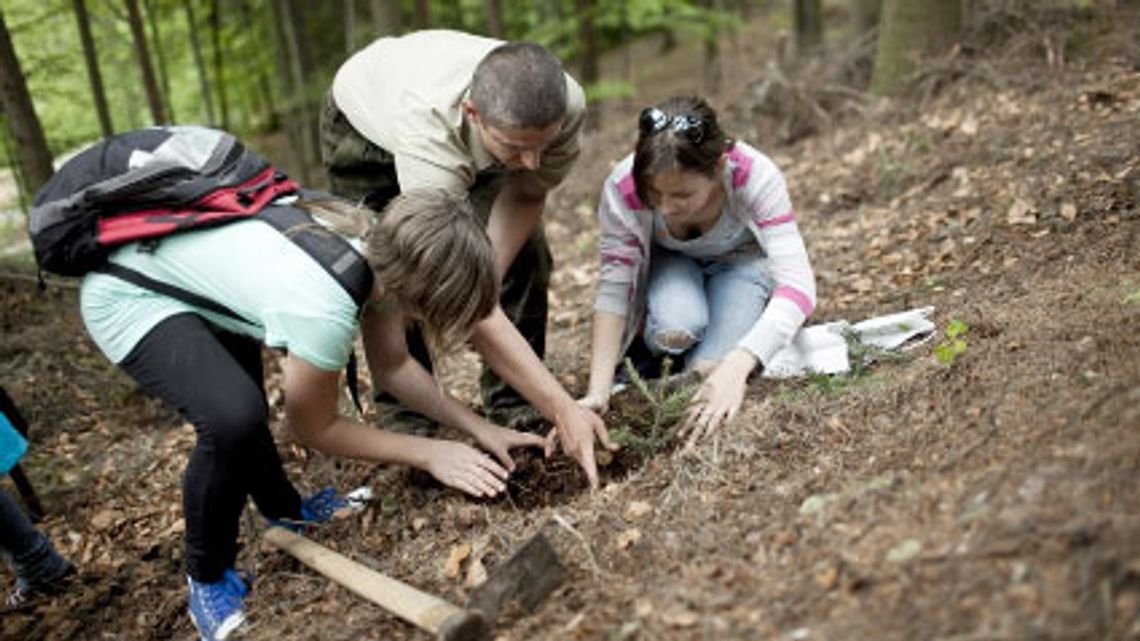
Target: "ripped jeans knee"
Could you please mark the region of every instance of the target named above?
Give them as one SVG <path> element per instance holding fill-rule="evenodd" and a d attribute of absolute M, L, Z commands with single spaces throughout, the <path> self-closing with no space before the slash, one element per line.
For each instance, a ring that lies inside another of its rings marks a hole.
<path fill-rule="evenodd" d="M 652 350 L 674 355 L 678 355 L 685 352 L 698 342 L 698 338 L 689 331 L 677 329 L 667 329 L 656 332 L 649 336 L 647 341 Z"/>

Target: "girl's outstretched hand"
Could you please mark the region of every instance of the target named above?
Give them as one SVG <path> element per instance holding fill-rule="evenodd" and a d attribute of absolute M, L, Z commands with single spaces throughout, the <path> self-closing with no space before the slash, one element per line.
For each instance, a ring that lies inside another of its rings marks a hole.
<path fill-rule="evenodd" d="M 425 470 L 443 484 L 477 497 L 493 497 L 505 491 L 508 471 L 489 455 L 463 443 L 447 440 L 431 440 Z"/>
<path fill-rule="evenodd" d="M 757 359 L 750 353 L 740 349 L 734 349 L 715 367 L 705 380 L 693 398 L 693 406 L 678 433 L 678 437 L 686 439 L 684 450 L 689 450 L 701 439 L 713 433 L 724 423 L 732 420 L 742 405 L 748 376 L 757 363 Z"/>
<path fill-rule="evenodd" d="M 476 439 L 483 448 L 495 456 L 508 472 L 514 472 L 515 464 L 509 453 L 511 449 L 522 447 L 543 447 L 545 440 L 542 436 L 535 434 L 502 427 L 488 422 L 476 435 Z"/>

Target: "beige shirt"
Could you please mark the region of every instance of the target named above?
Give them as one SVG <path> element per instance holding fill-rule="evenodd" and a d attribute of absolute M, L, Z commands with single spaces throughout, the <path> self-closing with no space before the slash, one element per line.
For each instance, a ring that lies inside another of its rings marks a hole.
<path fill-rule="evenodd" d="M 463 192 L 473 184 L 478 173 L 499 165 L 485 148 L 477 130 L 464 116 L 462 102 L 468 98 L 473 71 L 484 56 L 502 41 L 454 31 L 425 30 L 398 37 L 381 38 L 348 59 L 337 72 L 332 87 L 333 99 L 355 129 L 370 141 L 393 154 L 400 188 L 437 187 Z M 510 172 L 510 180 L 526 193 L 542 194 L 559 184 L 568 173 L 579 152 L 577 136 L 583 120 L 586 99 L 580 85 L 567 74 L 568 106 L 560 134 L 542 155 L 538 170 Z"/>

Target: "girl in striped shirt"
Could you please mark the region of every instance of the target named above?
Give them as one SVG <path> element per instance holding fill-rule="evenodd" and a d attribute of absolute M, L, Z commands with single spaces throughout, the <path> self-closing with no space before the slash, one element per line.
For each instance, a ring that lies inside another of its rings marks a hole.
<path fill-rule="evenodd" d="M 641 111 L 636 151 L 621 161 L 605 181 L 597 212 L 602 229 L 600 282 L 596 298 L 589 388 L 581 404 L 598 411 L 605 411 L 612 390 L 617 364 L 637 338 L 656 356 L 668 355 L 684 361 L 685 370 L 698 372 L 704 380 L 679 434 L 688 447 L 735 416 L 743 401 L 747 378 L 788 344 L 815 307 L 815 279 L 781 172 L 767 156 L 747 144 L 727 138 L 718 124 L 715 111 L 701 98 L 681 95 Z"/>

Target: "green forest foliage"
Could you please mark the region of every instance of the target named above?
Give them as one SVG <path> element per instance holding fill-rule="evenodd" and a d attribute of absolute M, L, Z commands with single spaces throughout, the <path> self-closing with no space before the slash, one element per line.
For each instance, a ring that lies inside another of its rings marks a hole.
<path fill-rule="evenodd" d="M 317 106 L 337 67 L 351 51 L 367 45 L 376 35 L 367 0 L 310 2 L 282 0 L 140 0 L 151 56 L 170 122 L 212 124 L 246 135 L 276 129 L 298 101 Z M 3 10 L 27 84 L 53 154 L 63 154 L 101 136 L 72 0 L 4 0 Z M 124 131 L 152 124 L 124 0 L 85 0 L 114 131 Z M 703 37 L 735 24 L 729 13 L 706 8 L 715 3 L 683 0 L 595 0 L 592 4 L 597 44 L 603 50 L 656 31 Z M 534 40 L 551 48 L 572 68 L 582 52 L 579 34 L 580 0 L 501 0 L 502 14 L 506 38 Z M 428 3 L 429 26 L 488 33 L 485 0 L 435 0 Z M 283 54 L 283 9 L 286 5 L 299 41 L 303 86 L 293 87 L 295 59 Z M 212 110 L 207 106 L 192 48 L 186 4 L 191 4 L 206 74 L 211 88 Z M 590 92 L 593 97 L 627 95 L 611 78 Z M 413 1 L 401 2 L 403 31 L 417 28 Z M 353 21 L 345 19 L 348 6 L 354 7 Z M 0 146 L 0 164 L 8 165 L 4 150 Z M 353 27 L 353 43 L 347 43 L 350 21 Z"/>

